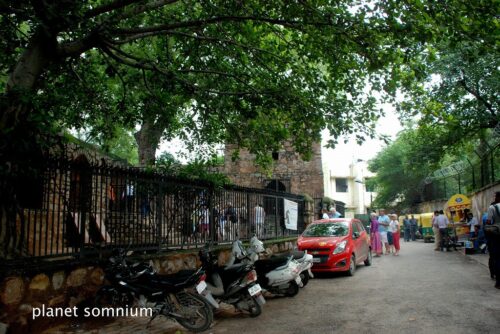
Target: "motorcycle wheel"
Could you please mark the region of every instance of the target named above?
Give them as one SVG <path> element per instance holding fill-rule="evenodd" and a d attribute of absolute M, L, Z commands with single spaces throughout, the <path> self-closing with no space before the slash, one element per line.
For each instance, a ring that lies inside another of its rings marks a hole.
<path fill-rule="evenodd" d="M 289 283 L 291 284 L 290 285 L 286 291 L 285 290 L 285 295 L 288 297 L 293 297 L 298 294 L 299 290 L 299 288 L 298 284 L 294 281 L 293 281 Z"/>
<path fill-rule="evenodd" d="M 182 291 L 175 294 L 175 296 L 178 302 L 176 312 L 182 316 L 175 319 L 184 327 L 193 332 L 201 332 L 207 330 L 210 326 L 213 320 L 213 314 L 211 306 L 200 296 L 190 292 Z"/>
<path fill-rule="evenodd" d="M 121 293 L 113 288 L 104 287 L 98 290 L 94 299 L 94 305 L 97 307 L 119 307 L 132 305 L 131 304 L 134 298 L 130 295 Z"/>
<path fill-rule="evenodd" d="M 249 307 L 248 312 L 249 310 L 249 316 L 253 318 L 258 316 L 262 313 L 262 309 L 258 302 L 257 302 L 255 298 L 251 297 L 250 297 L 248 301 Z"/>
<path fill-rule="evenodd" d="M 300 272 L 300 275 L 303 285 L 302 287 L 304 287 L 308 284 L 309 278 L 309 274 L 307 270 Z"/>

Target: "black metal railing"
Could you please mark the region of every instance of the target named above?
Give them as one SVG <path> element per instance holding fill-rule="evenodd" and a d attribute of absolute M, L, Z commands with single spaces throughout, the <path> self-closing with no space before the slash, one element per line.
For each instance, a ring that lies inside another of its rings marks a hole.
<path fill-rule="evenodd" d="M 500 180 L 500 155 L 497 153 L 500 152 L 500 146 L 499 144 L 483 155 L 477 155 L 481 158 L 475 161 L 467 158 L 463 160 L 436 171 L 421 182 L 420 193 L 420 201 L 425 201 L 447 199 L 454 194 L 459 193 L 471 193 L 489 185 L 494 184 Z"/>
<path fill-rule="evenodd" d="M 208 183 L 181 180 L 138 169 L 91 164 L 85 159 L 70 161 L 51 159 L 27 182 L 20 183 L 5 176 L 0 179 L 0 185 L 6 194 L 8 189 L 13 195 L 3 202 L 2 223 L 0 229 L 0 257 L 11 261 L 27 259 L 43 259 L 53 257 L 69 257 L 74 258 L 89 257 L 103 249 L 126 246 L 134 250 L 166 251 L 171 249 L 199 247 L 208 242 L 229 243 L 237 238 L 247 239 L 256 233 L 262 240 L 296 235 L 304 229 L 304 201 L 302 196 L 262 189 L 256 189 L 233 186 L 216 187 Z M 287 223 L 296 221 L 297 230 L 287 228 Z"/>

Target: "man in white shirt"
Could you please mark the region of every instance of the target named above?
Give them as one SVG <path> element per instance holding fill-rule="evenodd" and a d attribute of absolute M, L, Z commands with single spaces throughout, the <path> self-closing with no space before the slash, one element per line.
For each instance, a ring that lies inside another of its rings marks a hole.
<path fill-rule="evenodd" d="M 436 226 L 439 230 L 440 238 L 441 236 L 440 250 L 443 251 L 447 237 L 447 227 L 449 223 L 448 219 L 444 214 L 443 210 L 440 210 L 438 215 L 434 221 L 434 226 Z"/>

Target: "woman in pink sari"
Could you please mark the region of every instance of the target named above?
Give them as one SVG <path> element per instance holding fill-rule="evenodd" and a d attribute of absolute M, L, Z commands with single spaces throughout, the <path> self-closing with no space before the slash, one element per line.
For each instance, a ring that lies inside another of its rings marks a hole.
<path fill-rule="evenodd" d="M 379 231 L 379 223 L 377 219 L 377 215 L 375 213 L 371 213 L 370 218 L 371 222 L 370 229 L 370 236 L 372 252 L 374 252 L 376 257 L 377 257 L 381 256 L 382 252 L 382 248 L 380 236 Z"/>

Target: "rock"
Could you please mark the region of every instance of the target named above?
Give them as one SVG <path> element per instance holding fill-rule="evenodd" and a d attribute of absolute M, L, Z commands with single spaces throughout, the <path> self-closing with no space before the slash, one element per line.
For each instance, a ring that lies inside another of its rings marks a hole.
<path fill-rule="evenodd" d="M 78 305 L 83 301 L 86 299 L 82 296 L 78 296 L 76 297 L 70 297 L 69 306 L 69 307 L 73 308 L 73 307 Z"/>
<path fill-rule="evenodd" d="M 19 304 L 22 300 L 24 296 L 25 288 L 24 282 L 21 278 L 17 277 L 10 277 L 5 280 L 3 287 L 0 294 L 0 299 L 2 303 L 8 305 Z"/>
<path fill-rule="evenodd" d="M 164 262 L 166 262 L 166 266 L 164 268 L 165 273 L 170 274 L 175 272 L 175 265 L 174 261 L 170 260 L 166 261 Z"/>
<path fill-rule="evenodd" d="M 176 258 L 174 261 L 175 270 L 174 273 L 175 273 L 183 269 L 184 267 L 184 263 L 182 259 L 180 258 Z"/>
<path fill-rule="evenodd" d="M 279 248 L 278 245 L 274 244 L 273 246 L 272 244 L 272 253 L 275 254 L 279 252 Z"/>
<path fill-rule="evenodd" d="M 33 309 L 33 307 L 29 304 L 21 304 L 18 309 L 19 313 L 23 315 L 31 314 Z"/>
<path fill-rule="evenodd" d="M 67 279 L 67 286 L 70 287 L 78 287 L 83 285 L 87 274 L 87 270 L 84 268 L 80 268 L 71 272 Z"/>
<path fill-rule="evenodd" d="M 97 285 L 99 286 L 103 284 L 104 278 L 104 272 L 102 268 L 96 268 L 91 272 L 90 276 L 90 280 L 92 284 Z"/>
<path fill-rule="evenodd" d="M 48 305 L 50 307 L 57 306 L 55 305 L 60 305 L 64 304 L 65 300 L 66 300 L 65 295 L 59 295 L 49 300 Z"/>
<path fill-rule="evenodd" d="M 48 276 L 44 274 L 37 274 L 31 281 L 29 287 L 30 290 L 34 290 L 45 291 L 49 287 L 50 281 Z"/>
<path fill-rule="evenodd" d="M 52 286 L 54 290 L 59 290 L 62 286 L 64 282 L 65 276 L 65 272 L 63 271 L 58 271 L 60 272 L 56 272 L 52 277 Z"/>
<path fill-rule="evenodd" d="M 184 262 L 185 268 L 183 269 L 196 269 L 197 267 L 197 260 L 196 256 L 191 255 L 185 257 Z"/>

